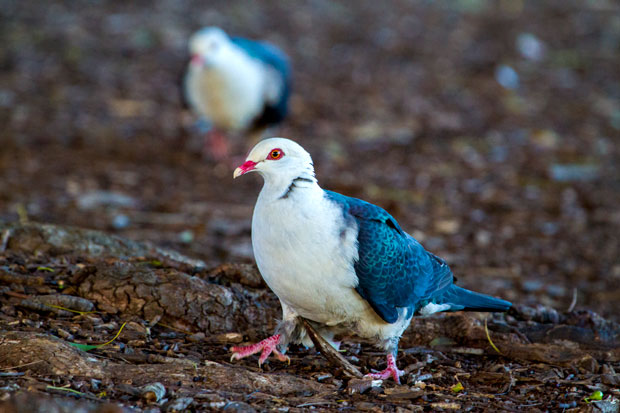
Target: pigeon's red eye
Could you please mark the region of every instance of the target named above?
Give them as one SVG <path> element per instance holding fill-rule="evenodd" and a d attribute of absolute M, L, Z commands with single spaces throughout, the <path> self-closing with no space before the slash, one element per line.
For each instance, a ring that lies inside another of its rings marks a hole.
<path fill-rule="evenodd" d="M 284 154 L 282 150 L 278 148 L 276 148 L 271 151 L 268 156 L 267 159 L 272 160 L 277 160 L 281 158 Z"/>

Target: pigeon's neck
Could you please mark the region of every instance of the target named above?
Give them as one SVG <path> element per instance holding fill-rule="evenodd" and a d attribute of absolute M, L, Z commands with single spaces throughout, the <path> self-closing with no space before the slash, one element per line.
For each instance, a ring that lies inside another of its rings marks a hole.
<path fill-rule="evenodd" d="M 288 199 L 291 197 L 301 195 L 310 195 L 322 190 L 319 186 L 311 164 L 309 167 L 301 170 L 288 176 L 277 176 L 267 178 L 260 195 L 264 201 L 272 201 L 284 199 Z"/>
<path fill-rule="evenodd" d="M 290 184 L 278 199 L 286 199 L 290 196 L 295 192 L 311 190 L 320 189 L 316 180 L 313 176 L 307 175 L 302 174 L 292 180 Z"/>

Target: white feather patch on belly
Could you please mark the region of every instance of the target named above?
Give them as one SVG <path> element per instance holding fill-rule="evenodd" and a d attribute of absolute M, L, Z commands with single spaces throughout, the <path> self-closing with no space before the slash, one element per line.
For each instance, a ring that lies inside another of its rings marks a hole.
<path fill-rule="evenodd" d="M 367 304 L 355 291 L 358 280 L 352 264 L 357 257 L 357 228 L 345 227 L 342 211 L 323 198 L 322 191 L 301 202 L 297 197 L 312 189 L 296 189 L 289 198 L 270 201 L 263 201 L 260 196 L 255 209 L 252 227 L 252 238 L 255 257 L 263 278 L 280 299 L 298 314 L 311 320 L 328 325 L 333 325 L 349 321 L 359 316 Z"/>
<path fill-rule="evenodd" d="M 259 116 L 263 110 L 265 101 L 265 69 L 263 64 L 256 60 L 245 56 L 239 56 L 235 54 L 227 60 L 215 66 L 207 68 L 198 68 L 190 67 L 187 82 L 189 100 L 197 114 L 206 118 L 219 128 L 238 131 L 249 127 L 255 118 Z"/>

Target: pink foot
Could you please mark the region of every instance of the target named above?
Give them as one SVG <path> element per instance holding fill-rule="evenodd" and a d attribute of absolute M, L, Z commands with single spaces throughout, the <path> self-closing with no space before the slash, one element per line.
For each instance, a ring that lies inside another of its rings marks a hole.
<path fill-rule="evenodd" d="M 222 133 L 217 130 L 213 129 L 206 133 L 204 147 L 203 151 L 205 155 L 212 158 L 217 161 L 222 161 L 220 160 L 226 159 L 229 154 L 229 145 L 226 136 Z"/>
<path fill-rule="evenodd" d="M 276 334 L 257 343 L 247 346 L 234 346 L 229 349 L 233 352 L 230 361 L 241 359 L 254 354 L 261 352 L 261 355 L 258 362 L 259 368 L 273 351 L 279 361 L 287 361 L 290 365 L 290 358 L 279 351 L 276 348 L 280 340 L 280 334 Z"/>
<path fill-rule="evenodd" d="M 397 384 L 400 384 L 400 378 L 404 373 L 404 371 L 399 370 L 396 365 L 395 358 L 392 354 L 387 354 L 387 368 L 381 372 L 375 373 L 370 373 L 365 375 L 365 377 L 373 379 L 380 379 L 384 380 L 392 377 Z"/>

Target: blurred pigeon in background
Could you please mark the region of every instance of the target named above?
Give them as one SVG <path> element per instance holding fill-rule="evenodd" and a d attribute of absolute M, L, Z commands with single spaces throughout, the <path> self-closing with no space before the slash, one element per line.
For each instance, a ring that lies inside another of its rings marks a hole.
<path fill-rule="evenodd" d="M 230 37 L 219 27 L 206 27 L 193 34 L 189 41 L 190 61 L 183 80 L 183 94 L 191 109 L 209 125 L 205 145 L 206 152 L 215 159 L 224 159 L 229 153 L 229 143 L 223 133 L 243 134 L 247 133 L 260 134 L 266 127 L 280 122 L 286 117 L 290 88 L 290 67 L 287 56 L 280 50 L 271 44 L 238 37 Z"/>
<path fill-rule="evenodd" d="M 373 378 L 385 379 L 391 377 L 398 383 L 402 372 L 395 366 L 399 339 L 415 315 L 427 315 L 442 311 L 505 311 L 511 307 L 509 302 L 467 290 L 454 284 L 452 272 L 444 260 L 427 251 L 400 227 L 394 218 L 381 208 L 364 201 L 321 189 L 317 182 L 311 157 L 300 145 L 288 139 L 270 138 L 258 143 L 249 154 L 245 162 L 234 171 L 234 178 L 249 172 L 257 172 L 264 177 L 264 185 L 258 197 L 252 220 L 252 241 L 256 262 L 264 279 L 280 300 L 284 316 L 273 336 L 253 345 L 232 347 L 232 359 L 239 359 L 260 352 L 259 365 L 273 352 L 281 360 L 288 360 L 284 354 L 289 342 L 312 345 L 298 316 L 306 318 L 321 336 L 337 348 L 336 336 L 351 333 L 370 340 L 387 351 L 387 368 L 382 372 L 368 374 Z"/>

